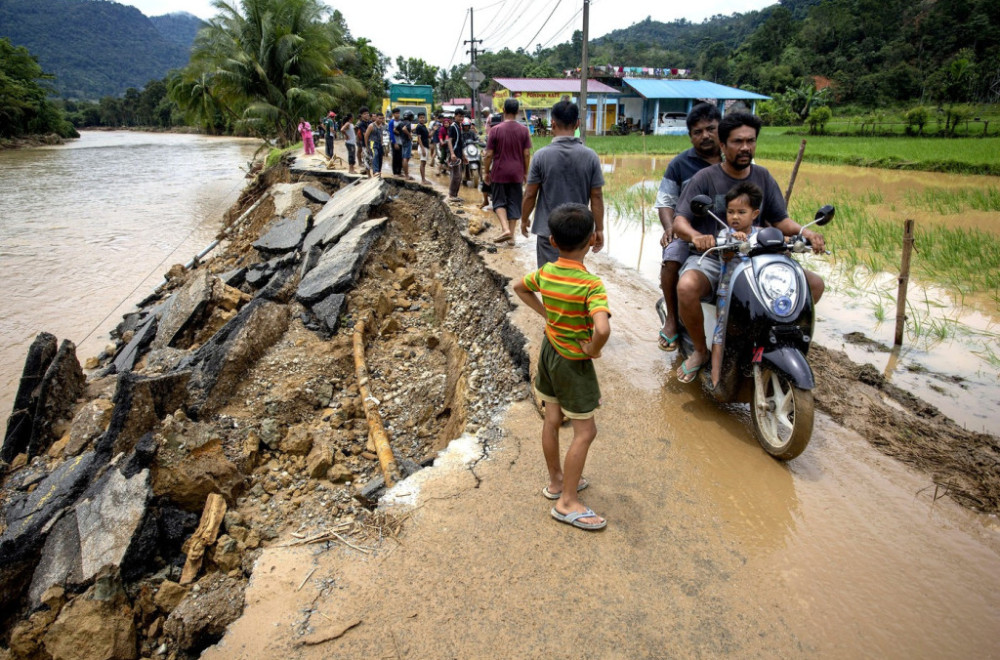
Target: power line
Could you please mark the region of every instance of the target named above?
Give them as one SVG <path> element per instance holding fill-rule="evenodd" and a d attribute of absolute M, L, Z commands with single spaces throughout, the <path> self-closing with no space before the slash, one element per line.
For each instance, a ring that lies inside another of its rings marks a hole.
<path fill-rule="evenodd" d="M 524 29 L 529 29 L 536 19 L 540 18 L 543 14 L 553 2 L 555 0 L 550 0 L 546 4 L 539 9 L 534 15 L 525 22 L 524 27 L 519 26 L 521 19 L 525 18 L 526 14 L 522 13 L 504 30 L 494 35 L 493 40 L 505 39 L 512 42 Z M 508 35 L 511 35 L 508 39 Z"/>
<path fill-rule="evenodd" d="M 524 49 L 526 51 L 531 42 L 538 36 L 547 24 L 558 8 L 561 4 L 561 0 L 557 0 L 557 1 L 552 11 L 532 38 L 528 42 Z"/>
<path fill-rule="evenodd" d="M 566 28 L 570 26 L 582 12 L 582 6 L 581 9 L 577 10 L 573 15 L 563 26 L 559 28 L 547 42 L 542 45 L 542 49 L 546 48 L 562 34 Z"/>
<path fill-rule="evenodd" d="M 518 18 L 514 18 L 518 15 L 518 11 L 526 0 L 518 0 L 515 4 L 511 6 L 503 21 L 501 21 L 493 31 L 483 36 L 483 40 L 491 40 L 498 35 L 509 31 L 512 25 L 516 25 Z"/>
<path fill-rule="evenodd" d="M 464 29 L 466 22 L 468 19 L 468 12 L 467 12 L 463 21 L 458 40 L 448 65 L 448 70 L 450 71 L 453 62 L 458 49 L 461 44 L 464 33 Z"/>
<path fill-rule="evenodd" d="M 507 0 L 499 0 L 501 1 L 493 4 L 494 5 L 489 5 L 480 9 L 481 11 L 500 4 L 500 9 L 498 9 L 491 20 L 486 25 L 483 30 L 484 33 L 488 31 L 503 10 L 503 6 L 506 4 Z"/>

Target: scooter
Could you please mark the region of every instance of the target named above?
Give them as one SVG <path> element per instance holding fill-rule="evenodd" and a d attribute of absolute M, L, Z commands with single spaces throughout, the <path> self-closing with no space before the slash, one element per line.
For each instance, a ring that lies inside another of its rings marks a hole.
<path fill-rule="evenodd" d="M 728 263 L 733 269 L 726 304 L 729 310 L 725 329 L 722 372 L 718 384 L 712 387 L 711 369 L 701 369 L 702 387 L 721 403 L 749 402 L 754 433 L 764 450 L 778 460 L 792 460 L 803 452 L 811 439 L 814 408 L 813 396 L 814 378 L 806 357 L 813 338 L 814 306 L 803 268 L 789 253 L 805 253 L 811 246 L 801 233 L 787 239 L 776 227 L 761 228 L 748 242 L 719 238 L 716 246 L 702 253 L 702 260 L 711 252 L 747 255 L 749 259 Z M 710 210 L 713 202 L 709 196 L 699 195 L 691 201 L 692 211 L 698 215 L 708 214 L 725 229 L 730 228 Z M 694 344 L 679 318 L 680 354 L 684 360 L 694 352 Z M 716 322 L 716 307 L 702 302 L 707 338 L 710 343 Z M 830 223 L 835 214 L 834 206 L 826 205 L 817 212 L 814 220 L 802 228 Z M 655 306 L 662 325 L 668 313 L 662 297 Z"/>
<path fill-rule="evenodd" d="M 464 169 L 463 180 L 473 187 L 478 189 L 481 179 L 481 165 L 482 153 L 486 145 L 478 140 L 478 135 L 473 131 L 466 131 L 464 141 L 464 154 L 467 161 Z"/>

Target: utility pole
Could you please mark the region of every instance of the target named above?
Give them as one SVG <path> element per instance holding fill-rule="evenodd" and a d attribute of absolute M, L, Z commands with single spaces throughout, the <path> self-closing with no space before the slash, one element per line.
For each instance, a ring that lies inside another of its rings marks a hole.
<path fill-rule="evenodd" d="M 476 43 L 482 43 L 483 39 L 474 39 L 474 27 L 473 23 L 474 19 L 474 11 L 472 7 L 469 8 L 470 20 L 470 39 L 463 42 L 465 44 L 471 44 L 470 50 L 465 51 L 470 54 L 470 65 L 476 65 L 477 51 Z"/>
<path fill-rule="evenodd" d="M 474 36 L 474 10 L 471 6 L 469 9 L 470 39 L 463 43 L 470 44 L 470 49 L 466 52 L 470 54 L 470 68 L 467 74 L 467 80 L 470 75 L 474 76 L 479 73 L 476 66 L 477 52 L 476 43 L 482 43 L 482 39 L 477 40 Z M 476 82 L 474 86 L 470 83 L 470 87 L 472 87 L 471 100 L 471 107 L 472 119 L 478 127 L 480 124 L 477 95 L 480 82 Z"/>
<path fill-rule="evenodd" d="M 580 131 L 580 138 L 585 143 L 586 139 L 587 103 L 588 67 L 589 67 L 588 56 L 589 14 L 589 8 L 590 0 L 583 0 L 583 23 L 582 46 L 581 79 L 581 85 L 579 97 Z"/>

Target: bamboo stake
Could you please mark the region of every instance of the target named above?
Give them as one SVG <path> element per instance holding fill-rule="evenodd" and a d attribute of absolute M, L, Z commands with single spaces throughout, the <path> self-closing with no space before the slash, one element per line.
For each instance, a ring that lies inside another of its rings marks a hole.
<path fill-rule="evenodd" d="M 906 318 L 905 312 L 907 289 L 910 270 L 910 263 L 914 240 L 914 228 L 915 220 L 907 219 L 904 225 L 904 233 L 901 268 L 900 275 L 898 279 L 899 285 L 897 296 L 897 311 L 894 343 L 897 347 L 902 345 L 904 327 Z"/>
<path fill-rule="evenodd" d="M 364 358 L 364 322 L 360 321 L 356 324 L 353 341 L 355 364 L 360 393 L 369 425 L 370 435 L 373 441 L 383 474 L 386 488 L 391 488 L 398 477 L 397 467 L 381 416 L 368 389 L 368 373 Z"/>
<path fill-rule="evenodd" d="M 789 184 L 785 194 L 785 200 L 786 206 L 788 205 L 799 167 L 801 163 L 806 145 L 806 140 L 802 140 L 800 146 L 799 152 L 795 161 L 791 175 Z"/>
<path fill-rule="evenodd" d="M 645 205 L 644 188 L 640 188 L 640 213 L 641 237 L 637 262 L 637 271 L 640 270 L 642 253 L 644 244 L 646 219 L 645 212 Z"/>

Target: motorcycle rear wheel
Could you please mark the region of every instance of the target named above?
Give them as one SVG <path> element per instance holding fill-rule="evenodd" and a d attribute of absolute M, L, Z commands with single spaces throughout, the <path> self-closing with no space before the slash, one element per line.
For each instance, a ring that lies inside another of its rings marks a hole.
<path fill-rule="evenodd" d="M 751 415 L 754 431 L 761 446 L 773 457 L 785 461 L 793 459 L 802 453 L 810 441 L 814 416 L 814 402 L 812 392 L 796 388 L 782 376 L 770 370 L 754 367 L 754 393 L 751 405 Z"/>

